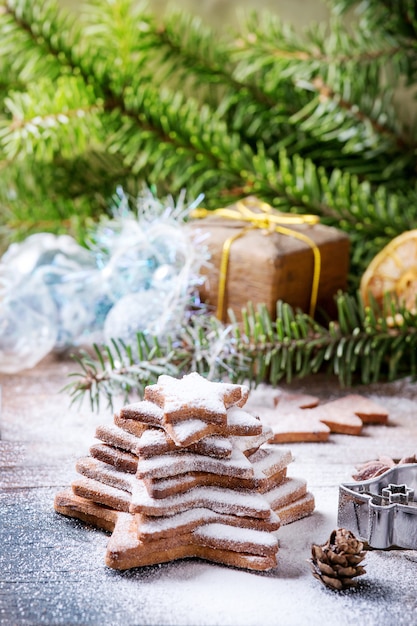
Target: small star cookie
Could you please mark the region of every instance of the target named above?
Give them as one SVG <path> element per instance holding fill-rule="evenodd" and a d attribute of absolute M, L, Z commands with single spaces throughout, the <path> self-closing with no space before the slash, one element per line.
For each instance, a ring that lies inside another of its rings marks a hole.
<path fill-rule="evenodd" d="M 322 422 L 329 427 L 331 432 L 334 433 L 350 435 L 360 435 L 363 425 L 363 421 L 354 411 L 347 406 L 338 406 L 337 401 L 332 401 L 314 408 L 304 410 L 309 413 L 311 417 Z"/>
<path fill-rule="evenodd" d="M 316 442 L 328 441 L 330 432 L 330 428 L 325 424 L 311 414 L 312 409 L 303 409 L 296 407 L 291 411 L 289 410 L 275 415 L 273 419 L 268 420 L 273 432 L 273 436 L 270 441 L 274 443 Z"/>
<path fill-rule="evenodd" d="M 329 433 L 334 433 L 350 435 L 360 435 L 364 424 L 386 424 L 388 420 L 388 411 L 382 406 L 368 398 L 357 394 L 350 394 L 323 404 L 319 404 L 319 398 L 305 394 L 290 394 L 282 391 L 274 398 L 275 412 L 271 415 L 264 413 L 263 417 L 271 426 L 274 432 L 273 443 L 287 443 L 303 441 L 327 441 Z"/>
<path fill-rule="evenodd" d="M 352 413 L 359 417 L 363 423 L 382 424 L 386 424 L 388 420 L 388 411 L 383 407 L 369 398 L 356 394 L 350 394 L 322 406 L 327 406 L 331 407 L 332 411 L 343 413 L 343 412 Z"/>
<path fill-rule="evenodd" d="M 180 379 L 165 375 L 159 376 L 158 383 L 146 387 L 144 399 L 153 402 L 162 408 L 164 412 L 164 422 L 171 423 L 191 419 L 199 419 L 206 422 L 227 425 L 227 409 L 235 405 L 242 407 L 248 398 L 249 390 L 245 385 L 228 384 L 209 381 L 194 371 Z"/>

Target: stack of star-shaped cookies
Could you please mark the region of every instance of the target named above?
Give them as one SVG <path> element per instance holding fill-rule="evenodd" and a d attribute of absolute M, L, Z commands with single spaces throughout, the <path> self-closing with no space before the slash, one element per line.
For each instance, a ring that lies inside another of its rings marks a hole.
<path fill-rule="evenodd" d="M 146 387 L 143 400 L 126 406 L 114 417 L 114 425 L 98 427 L 96 434 L 98 442 L 90 448 L 90 455 L 77 463 L 77 476 L 70 489 L 55 496 L 55 509 L 59 512 L 94 524 L 112 532 L 105 561 L 110 567 L 122 569 L 159 563 L 186 557 L 197 557 L 224 564 L 256 570 L 267 570 L 276 566 L 278 546 L 275 532 L 281 525 L 310 514 L 314 507 L 314 498 L 307 490 L 305 481 L 287 477 L 287 466 L 292 460 L 290 451 L 267 443 L 272 435 L 272 430 L 244 408 L 249 389 L 244 385 L 210 382 L 195 372 L 179 380 L 163 374 L 157 384 Z"/>

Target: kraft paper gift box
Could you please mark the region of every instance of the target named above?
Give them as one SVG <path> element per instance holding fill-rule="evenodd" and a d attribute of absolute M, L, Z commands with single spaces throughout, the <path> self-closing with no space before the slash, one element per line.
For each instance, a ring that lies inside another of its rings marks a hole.
<path fill-rule="evenodd" d="M 256 198 L 250 197 L 223 209 L 207 211 L 197 209 L 195 216 L 205 215 L 202 219 L 193 219 L 189 226 L 198 233 L 198 240 L 208 247 L 210 255 L 210 265 L 203 270 L 205 281 L 200 290 L 201 299 L 216 309 L 218 318 L 226 321 L 228 308 L 233 310 L 238 320 L 241 319 L 241 310 L 250 302 L 254 304 L 264 303 L 274 320 L 276 316 L 276 302 L 281 300 L 296 308 L 316 316 L 323 311 L 330 317 L 334 317 L 336 310 L 334 296 L 340 290 L 346 291 L 349 262 L 349 237 L 337 229 L 320 224 L 315 216 L 299 216 L 280 213 Z"/>

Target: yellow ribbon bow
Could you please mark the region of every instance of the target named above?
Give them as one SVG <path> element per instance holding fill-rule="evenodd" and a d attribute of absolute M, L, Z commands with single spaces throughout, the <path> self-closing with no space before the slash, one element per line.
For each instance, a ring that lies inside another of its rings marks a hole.
<path fill-rule="evenodd" d="M 314 261 L 309 313 L 313 318 L 317 302 L 321 268 L 321 257 L 319 248 L 313 240 L 306 235 L 286 226 L 303 224 L 312 225 L 319 223 L 318 216 L 309 214 L 299 215 L 273 212 L 273 208 L 268 204 L 253 198 L 247 198 L 238 202 L 231 208 L 222 208 L 211 210 L 201 208 L 193 210 L 191 217 L 202 218 L 212 215 L 218 216 L 233 220 L 248 222 L 249 225 L 226 240 L 223 245 L 220 269 L 217 308 L 216 317 L 223 320 L 228 266 L 232 243 L 251 229 L 261 229 L 293 237 L 304 242 L 312 249 Z M 257 211 L 250 209 L 251 204 L 256 207 Z"/>

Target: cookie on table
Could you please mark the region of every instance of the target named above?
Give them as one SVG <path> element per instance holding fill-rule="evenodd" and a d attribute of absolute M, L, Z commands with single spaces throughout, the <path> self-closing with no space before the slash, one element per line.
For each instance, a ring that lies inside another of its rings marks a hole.
<path fill-rule="evenodd" d="M 274 413 L 268 412 L 265 417 L 273 431 L 273 443 L 283 443 L 327 441 L 330 433 L 334 433 L 350 435 L 360 435 L 364 424 L 386 424 L 388 419 L 388 411 L 382 406 L 370 399 L 358 394 L 350 394 L 338 399 L 321 404 L 317 397 L 306 394 L 290 394 L 286 392 L 280 392 L 275 398 L 274 403 L 276 408 Z"/>
<path fill-rule="evenodd" d="M 167 376 L 160 376 L 157 384 L 145 388 L 145 400 L 125 406 L 114 418 L 114 425 L 97 427 L 96 436 L 99 441 L 90 448 L 90 456 L 77 461 L 76 474 L 70 489 L 56 496 L 55 507 L 58 512 L 92 523 L 112 531 L 106 555 L 106 565 L 119 569 L 157 564 L 185 557 L 196 557 L 231 566 L 262 571 L 276 567 L 278 544 L 274 532 L 281 526 L 280 510 L 287 524 L 312 512 L 314 504 L 303 480 L 288 478 L 287 467 L 293 460 L 290 450 L 269 444 L 273 429 L 244 408 L 248 392 L 245 386 L 210 382 L 195 374 L 177 380 Z"/>
<path fill-rule="evenodd" d="M 330 429 L 331 433 L 335 433 L 349 435 L 360 435 L 363 427 L 363 420 L 353 411 L 353 406 L 348 403 L 339 405 L 337 400 L 309 409 L 305 410 L 311 417 L 323 423 Z"/>
<path fill-rule="evenodd" d="M 319 403 L 319 398 L 313 395 L 301 393 L 290 393 L 280 390 L 273 398 L 274 405 L 281 413 L 290 412 L 297 408 L 303 409 L 316 407 Z"/>
<path fill-rule="evenodd" d="M 388 420 L 389 414 L 387 410 L 378 403 L 366 397 L 356 394 L 349 394 L 324 405 L 322 406 L 330 408 L 335 411 L 353 413 L 361 419 L 363 423 L 378 424 L 386 424 Z"/>
<path fill-rule="evenodd" d="M 297 407 L 292 410 L 286 411 L 282 414 L 278 411 L 273 414 L 269 413 L 266 417 L 268 423 L 271 427 L 273 435 L 270 441 L 276 444 L 283 444 L 303 442 L 327 442 L 331 431 L 330 427 L 324 423 L 317 417 L 311 414 L 312 409 L 301 409 Z"/>
<path fill-rule="evenodd" d="M 168 562 L 183 558 L 196 557 L 222 564 L 242 568 L 261 571 L 270 569 L 276 566 L 276 554 L 278 550 L 278 544 L 274 534 L 252 529 L 233 527 L 223 524 L 216 523 L 199 526 L 193 532 L 175 533 L 168 537 L 143 542 L 138 536 L 135 517 L 131 515 L 119 514 L 114 530 L 109 541 L 106 557 L 106 563 L 109 567 L 122 570 Z"/>

